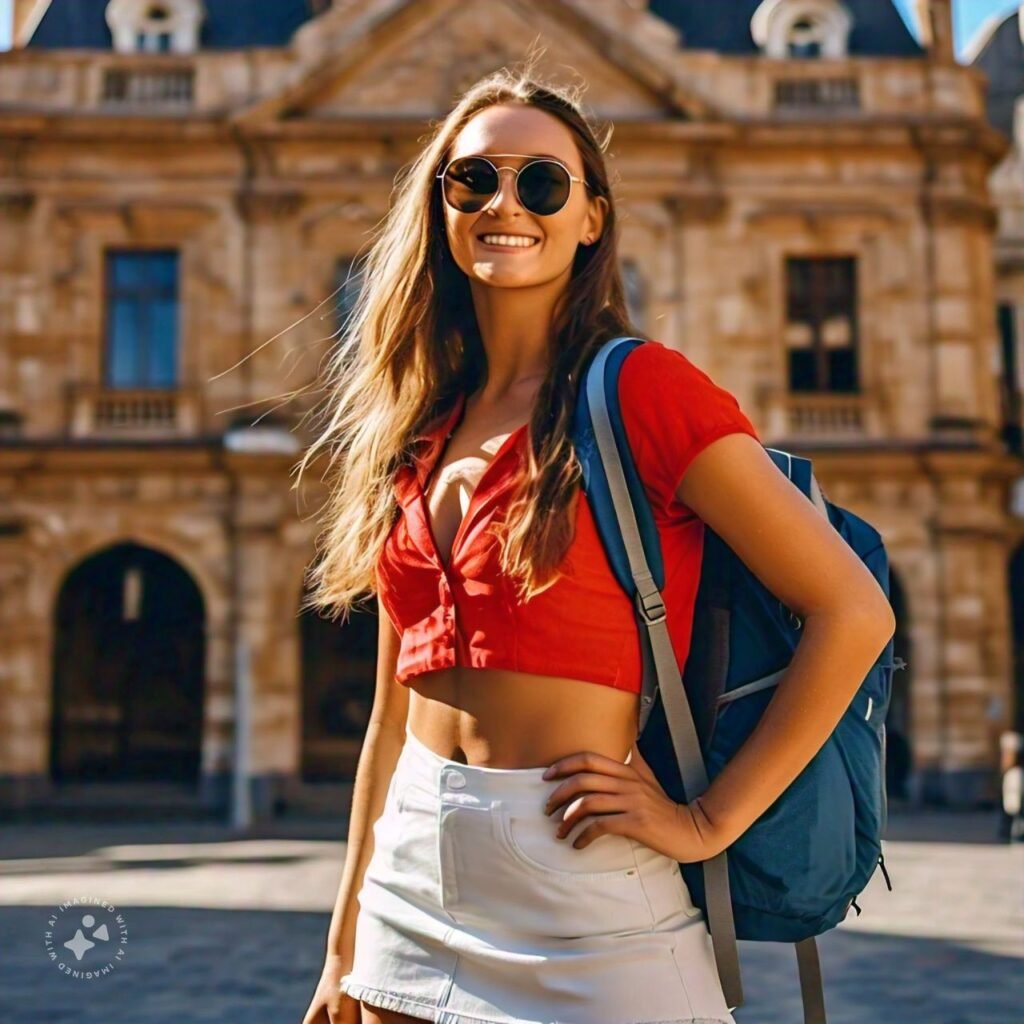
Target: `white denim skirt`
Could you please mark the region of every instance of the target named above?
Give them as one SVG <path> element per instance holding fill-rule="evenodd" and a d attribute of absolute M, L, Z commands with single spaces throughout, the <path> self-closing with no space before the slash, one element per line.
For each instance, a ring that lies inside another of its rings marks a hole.
<path fill-rule="evenodd" d="M 544 803 L 563 779 L 543 780 L 544 768 L 504 769 L 467 765 L 436 754 L 409 731 L 387 794 L 384 811 L 373 826 L 374 848 L 359 892 L 353 966 L 340 982 L 340 990 L 371 1005 L 443 1024 L 736 1024 L 724 998 L 703 913 L 694 905 L 676 861 L 629 837 L 605 834 L 578 850 L 570 844 L 589 823 L 581 820 L 562 840 L 555 837 L 561 814 L 544 815 Z"/>

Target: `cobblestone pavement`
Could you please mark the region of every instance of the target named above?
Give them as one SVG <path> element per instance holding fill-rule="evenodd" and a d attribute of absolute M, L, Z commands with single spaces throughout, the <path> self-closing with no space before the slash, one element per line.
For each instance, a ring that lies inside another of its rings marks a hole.
<path fill-rule="evenodd" d="M 343 859 L 343 822 L 288 822 L 240 835 L 218 825 L 167 823 L 148 825 L 6 825 L 0 832 L 0 1021 L 93 1024 L 299 1024 L 316 980 Z M 895 891 L 889 892 L 879 871 L 857 902 L 864 910 L 819 939 L 830 1024 L 1019 1024 L 1024 1016 L 1024 846 L 997 842 L 994 813 L 927 813 L 891 812 L 884 857 Z M 797 971 L 791 947 L 740 942 L 746 1005 L 734 1013 L 739 1024 L 801 1024 Z M 79 961 L 62 944 L 79 930 L 96 940 Z M 93 979 L 63 974 L 49 950 L 70 968 L 114 966 Z M 109 907 L 66 904 L 75 897 Z"/>

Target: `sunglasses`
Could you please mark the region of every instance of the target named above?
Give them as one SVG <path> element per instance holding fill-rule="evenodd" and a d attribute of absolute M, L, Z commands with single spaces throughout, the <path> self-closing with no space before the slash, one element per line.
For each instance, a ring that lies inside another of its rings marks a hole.
<path fill-rule="evenodd" d="M 484 156 L 466 156 L 453 159 L 435 177 L 443 180 L 443 194 L 447 203 L 461 213 L 476 213 L 483 209 L 500 190 L 499 170 L 509 170 L 514 173 L 516 193 L 519 203 L 528 211 L 539 216 L 550 216 L 562 209 L 568 200 L 573 182 L 580 183 L 590 189 L 584 179 L 574 176 L 564 164 L 553 158 L 537 158 L 530 160 L 518 169 L 508 166 L 498 167 Z M 525 154 L 501 153 L 494 156 L 529 156 Z"/>

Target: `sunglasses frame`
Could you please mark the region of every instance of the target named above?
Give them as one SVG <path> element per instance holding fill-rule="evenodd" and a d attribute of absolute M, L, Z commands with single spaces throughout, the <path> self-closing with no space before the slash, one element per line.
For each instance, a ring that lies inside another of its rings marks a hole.
<path fill-rule="evenodd" d="M 534 157 L 530 154 L 512 153 L 494 153 L 495 157 L 519 156 L 531 158 L 518 169 L 509 165 L 497 165 L 486 156 L 475 154 L 467 154 L 450 159 L 440 171 L 435 174 L 435 178 L 440 179 L 444 178 L 452 164 L 459 160 L 468 159 L 476 159 L 484 161 L 492 167 L 498 180 L 498 187 L 480 209 L 474 213 L 483 212 L 501 192 L 500 171 L 509 170 L 514 173 L 516 198 L 520 205 L 534 216 L 553 216 L 565 208 L 570 196 L 573 183 L 580 183 L 589 191 L 593 191 L 584 178 L 573 175 L 570 168 L 557 158 L 542 156 Z M 567 175 L 570 183 L 565 202 L 556 210 L 549 214 L 541 214 L 529 209 L 521 199 L 518 188 L 519 175 L 527 168 L 536 163 L 554 163 L 563 169 Z M 442 196 L 447 205 L 458 212 L 464 212 L 449 202 L 442 182 Z"/>

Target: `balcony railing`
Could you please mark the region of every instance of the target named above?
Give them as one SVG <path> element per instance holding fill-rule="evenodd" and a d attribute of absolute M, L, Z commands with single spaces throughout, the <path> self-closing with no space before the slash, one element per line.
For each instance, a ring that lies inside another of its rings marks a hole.
<path fill-rule="evenodd" d="M 860 110 L 861 104 L 859 79 L 851 76 L 832 77 L 802 77 L 777 79 L 774 84 L 774 104 L 776 111 L 786 113 L 792 112 L 804 115 L 816 112 L 829 113 Z"/>
<path fill-rule="evenodd" d="M 768 434 L 773 438 L 805 439 L 809 441 L 826 440 L 853 440 L 878 436 L 877 407 L 871 396 L 864 394 L 783 392 L 768 395 L 766 405 Z"/>
<path fill-rule="evenodd" d="M 77 439 L 160 439 L 193 437 L 199 433 L 202 423 L 201 395 L 194 389 L 121 389 L 92 385 L 75 385 L 70 388 L 68 398 L 68 435 Z"/>
<path fill-rule="evenodd" d="M 194 72 L 192 68 L 147 69 L 109 67 L 104 70 L 101 101 L 104 106 L 135 107 L 150 109 L 183 108 L 191 107 L 194 95 Z"/>

